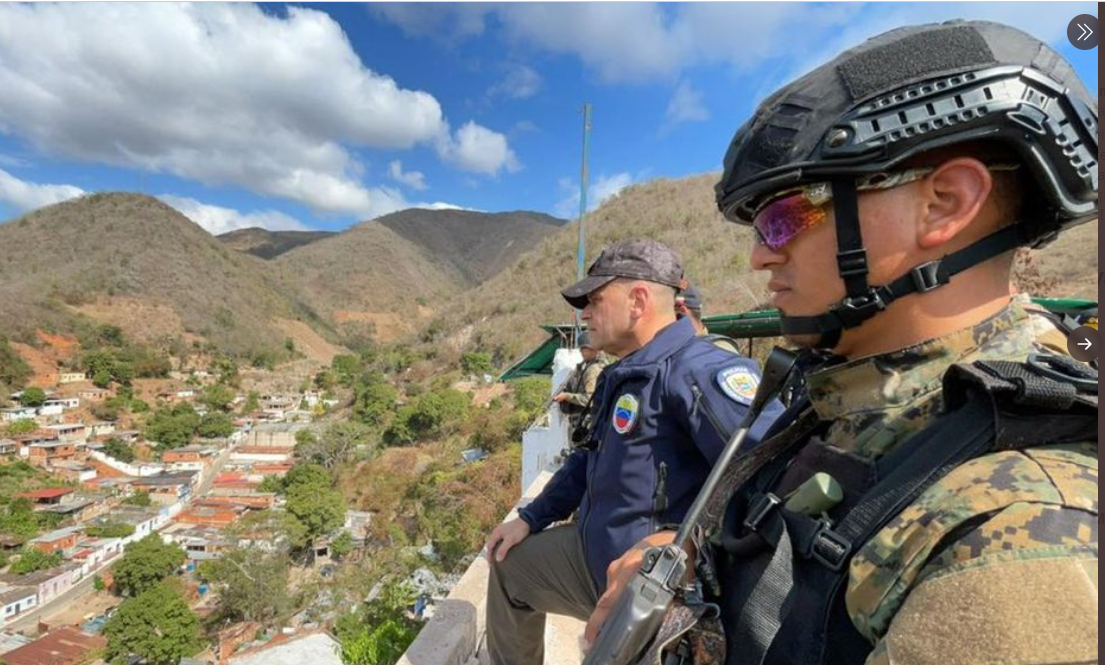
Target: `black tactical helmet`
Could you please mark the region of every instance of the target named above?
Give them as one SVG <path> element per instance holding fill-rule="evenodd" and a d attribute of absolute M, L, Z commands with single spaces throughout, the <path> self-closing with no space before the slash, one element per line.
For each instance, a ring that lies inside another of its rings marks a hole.
<path fill-rule="evenodd" d="M 758 208 L 774 194 L 804 183 L 830 182 L 833 187 L 841 255 L 839 262 L 849 295 L 825 317 L 792 318 L 789 332 L 822 332 L 826 346 L 834 344 L 841 329 L 860 325 L 895 298 L 944 284 L 953 274 L 1018 245 L 1046 243 L 1065 228 L 1097 218 L 1098 205 L 1098 105 L 1069 64 L 1049 46 L 1020 31 L 1001 24 L 979 21 L 953 21 L 891 30 L 849 50 L 778 91 L 762 103 L 753 117 L 737 131 L 725 156 L 723 176 L 715 188 L 719 208 L 728 220 L 750 225 Z M 1026 204 L 1025 218 L 982 248 L 972 246 L 944 266 L 919 266 L 892 285 L 868 287 L 865 257 L 855 212 L 847 208 L 855 193 L 843 192 L 861 176 L 889 171 L 918 154 L 970 141 L 992 141 L 1016 152 L 1038 190 Z"/>

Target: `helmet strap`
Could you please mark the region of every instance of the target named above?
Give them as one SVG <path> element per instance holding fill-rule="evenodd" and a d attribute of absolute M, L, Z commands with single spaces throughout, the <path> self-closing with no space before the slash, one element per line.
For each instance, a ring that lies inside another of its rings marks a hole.
<path fill-rule="evenodd" d="M 819 335 L 814 348 L 831 349 L 838 345 L 843 330 L 859 326 L 885 309 L 893 301 L 910 294 L 928 292 L 949 282 L 952 276 L 1030 242 L 1024 223 L 1014 223 L 942 258 L 916 266 L 888 285 L 873 287 L 868 284 L 868 264 L 860 230 L 856 187 L 854 179 L 832 180 L 835 220 L 838 243 L 837 263 L 839 273 L 846 286 L 846 296 L 822 315 L 794 317 L 781 315 L 781 327 L 784 335 L 793 336 Z"/>

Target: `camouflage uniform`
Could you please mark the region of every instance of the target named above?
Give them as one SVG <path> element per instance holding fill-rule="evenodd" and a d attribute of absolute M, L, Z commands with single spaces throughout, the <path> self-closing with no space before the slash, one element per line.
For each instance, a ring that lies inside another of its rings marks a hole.
<path fill-rule="evenodd" d="M 990 454 L 962 465 L 934 485 L 857 552 L 851 562 L 846 604 L 855 627 L 876 646 L 868 664 L 917 663 L 941 658 L 943 662 L 978 662 L 983 655 L 992 662 L 1031 662 L 1020 658 L 1035 647 L 1055 654 L 1056 645 L 1041 645 L 1032 630 L 1043 627 L 1049 617 L 1012 616 L 1004 627 L 994 599 L 984 596 L 1006 574 L 1015 576 L 1025 588 L 1033 587 L 1033 574 L 1048 582 L 1031 597 L 1057 600 L 1048 588 L 1081 571 L 1094 609 L 1093 628 L 1096 640 L 1097 482 L 1097 451 L 1095 443 Z M 823 421 L 832 421 L 825 440 L 839 449 L 869 459 L 881 457 L 900 442 L 925 427 L 942 409 L 941 378 L 950 365 L 983 359 L 1022 361 L 1061 334 L 1047 320 L 1029 313 L 1027 299 L 1018 297 L 1003 311 L 976 326 L 899 351 L 837 365 L 811 374 L 807 383 L 813 408 Z M 977 623 L 957 614 L 952 597 L 964 598 L 987 608 Z M 955 588 L 954 575 L 973 570 L 996 574 L 983 578 L 982 589 L 968 584 Z M 934 636 L 949 630 L 957 639 L 934 643 Z M 1017 564 L 1044 560 L 1059 564 L 1059 568 Z M 974 650 L 988 639 L 995 640 L 983 654 Z M 908 612 L 908 626 L 897 627 L 895 621 Z M 1014 654 L 1003 656 L 992 649 L 1011 649 Z M 1020 633 L 1001 640 L 1004 630 Z M 922 598 L 911 612 L 912 596 Z M 1063 621 L 1084 623 L 1068 615 Z M 964 620 L 959 629 L 948 624 Z M 938 589 L 941 579 L 952 581 Z M 970 598 L 977 589 L 982 598 Z"/>
<path fill-rule="evenodd" d="M 567 394 L 567 398 L 560 406 L 563 413 L 568 416 L 573 428 L 580 419 L 584 413 L 595 391 L 599 378 L 607 363 L 604 354 L 599 354 L 594 360 L 582 362 L 572 373 L 566 381 L 561 392 Z"/>

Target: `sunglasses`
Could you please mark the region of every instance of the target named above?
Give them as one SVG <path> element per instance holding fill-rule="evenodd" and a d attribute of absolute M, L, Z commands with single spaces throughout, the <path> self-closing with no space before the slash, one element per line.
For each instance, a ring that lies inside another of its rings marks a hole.
<path fill-rule="evenodd" d="M 823 182 L 798 187 L 778 193 L 757 209 L 753 222 L 758 241 L 773 250 L 778 250 L 790 242 L 803 231 L 823 223 L 829 216 L 828 204 L 832 201 L 831 183 Z M 921 167 L 895 172 L 870 174 L 857 179 L 856 192 L 885 190 L 921 180 L 934 171 L 935 167 Z M 993 171 L 1010 171 L 1018 168 L 1017 164 L 999 164 L 987 167 Z"/>

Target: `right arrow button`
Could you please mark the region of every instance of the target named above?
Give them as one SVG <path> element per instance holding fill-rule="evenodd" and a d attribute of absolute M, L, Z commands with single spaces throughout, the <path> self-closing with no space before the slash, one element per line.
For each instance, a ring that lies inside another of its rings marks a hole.
<path fill-rule="evenodd" d="M 1088 362 L 1095 360 L 1099 356 L 1101 344 L 1099 331 L 1089 326 L 1082 326 L 1072 331 L 1067 340 L 1067 348 L 1070 355 L 1079 361 Z"/>

